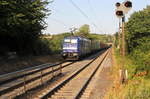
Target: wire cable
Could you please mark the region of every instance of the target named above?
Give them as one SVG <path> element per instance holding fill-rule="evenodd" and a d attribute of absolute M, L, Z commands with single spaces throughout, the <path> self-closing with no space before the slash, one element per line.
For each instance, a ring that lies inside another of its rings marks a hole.
<path fill-rule="evenodd" d="M 88 0 L 89 6 L 90 7 L 91 13 L 94 13 L 92 14 L 94 19 L 96 19 L 97 18 L 97 15 L 91 3 L 91 0 Z M 100 22 L 97 22 L 100 23 Z M 99 20 L 98 21 L 99 21 Z M 101 27 L 102 27 L 102 26 Z M 102 32 L 103 32 L 103 31 Z"/>
<path fill-rule="evenodd" d="M 79 12 L 86 18 L 88 19 L 86 20 L 90 20 L 90 19 L 86 13 L 83 13 L 85 12 L 81 9 L 79 9 L 81 8 L 77 6 L 79 5 L 77 5 L 71 0 L 69 0 L 73 6 L 77 9 L 78 9 Z M 96 28 L 98 28 L 96 29 L 100 32 L 102 32 L 94 22 L 90 21 L 91 24 Z"/>
<path fill-rule="evenodd" d="M 67 24 L 64 23 L 64 22 L 52 17 L 50 17 L 50 19 L 60 24 L 61 24 L 66 28 L 67 28 Z"/>

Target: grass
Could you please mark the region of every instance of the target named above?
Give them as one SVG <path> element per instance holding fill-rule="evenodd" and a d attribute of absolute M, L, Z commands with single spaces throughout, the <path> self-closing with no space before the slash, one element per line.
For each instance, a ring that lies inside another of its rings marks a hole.
<path fill-rule="evenodd" d="M 118 72 L 121 67 L 122 61 L 122 57 L 117 53 L 119 53 L 118 50 L 115 49 L 114 54 L 115 59 L 114 62 L 115 60 L 114 64 L 115 63 L 113 75 L 115 76 L 115 79 L 114 83 L 113 88 L 110 89 L 110 90 L 105 97 L 105 99 L 150 99 L 150 83 L 149 74 L 147 73 L 144 72 L 146 71 L 137 72 L 136 68 L 139 67 L 134 64 L 135 63 L 128 55 L 125 59 L 125 67 L 128 71 L 128 82 L 125 84 L 120 84 L 119 81 L 119 75 L 118 77 L 119 72 Z"/>

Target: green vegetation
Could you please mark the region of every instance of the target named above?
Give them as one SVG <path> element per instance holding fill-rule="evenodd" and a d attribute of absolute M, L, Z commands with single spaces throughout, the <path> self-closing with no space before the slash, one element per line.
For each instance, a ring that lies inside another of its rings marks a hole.
<path fill-rule="evenodd" d="M 127 85 L 126 88 L 123 93 L 124 95 L 124 99 L 150 99 L 150 87 L 149 80 L 147 80 L 140 78 L 142 79 L 136 79 L 131 81 L 130 84 Z"/>
<path fill-rule="evenodd" d="M 150 71 L 150 6 L 149 6 L 145 9 L 144 9 L 141 11 L 133 13 L 126 24 L 125 25 L 126 46 L 126 48 L 127 56 L 132 57 L 129 59 L 133 60 L 133 61 L 136 66 L 134 67 L 136 71 L 134 72 L 137 73 L 143 71 Z M 118 43 L 118 36 L 116 32 L 116 44 L 115 44 L 117 47 Z"/>
<path fill-rule="evenodd" d="M 125 61 L 125 67 L 128 71 L 128 82 L 126 84 L 120 85 L 117 80 L 114 86 L 112 89 L 105 98 L 106 99 L 150 99 L 150 80 L 147 74 L 149 73 L 145 72 L 139 72 L 137 75 L 136 68 L 137 66 L 134 61 L 130 56 L 126 56 Z M 119 51 L 120 50 L 115 49 L 116 66 L 115 67 L 114 74 L 118 73 L 116 74 L 118 75 L 119 68 L 121 68 L 122 60 L 122 56 L 120 56 Z"/>
<path fill-rule="evenodd" d="M 63 33 L 61 34 L 53 35 L 52 39 L 50 41 L 50 48 L 53 54 L 54 53 L 60 53 L 62 49 L 62 44 L 64 37 L 69 36 L 71 36 L 71 33 Z"/>
<path fill-rule="evenodd" d="M 98 40 L 99 40 L 104 43 L 109 43 L 113 41 L 113 39 L 111 35 L 102 34 L 98 34 L 90 33 L 90 26 L 86 24 L 83 25 L 79 28 L 77 32 L 74 33 L 75 36 L 79 36 L 87 38 L 93 40 L 91 39 Z"/>
<path fill-rule="evenodd" d="M 71 36 L 71 33 L 66 33 L 55 35 L 54 34 L 52 38 L 46 38 L 46 37 L 43 33 L 42 35 L 42 30 L 46 28 L 46 24 L 44 20 L 48 14 L 48 10 L 46 6 L 49 4 L 48 0 L 4 0 L 0 1 L 0 56 L 6 56 L 8 52 L 16 52 L 18 56 L 19 55 L 37 55 L 53 53 L 57 53 L 61 51 L 61 46 L 63 38 L 67 36 Z M 92 39 L 97 39 L 105 42 L 110 41 L 112 41 L 111 36 L 107 35 L 90 34 L 90 26 L 86 24 L 82 26 L 78 29 L 78 31 L 73 35 L 80 36 Z"/>
<path fill-rule="evenodd" d="M 79 28 L 79 29 L 74 35 L 88 38 L 90 34 L 90 26 L 86 24 L 84 25 Z"/>
<path fill-rule="evenodd" d="M 50 48 L 52 53 L 60 53 L 62 49 L 62 44 L 64 37 L 71 36 L 71 33 L 63 33 L 61 34 L 53 35 L 53 36 L 51 40 L 47 40 L 49 43 L 49 48 Z M 89 34 L 89 38 L 92 39 L 99 40 L 104 43 L 108 43 L 112 42 L 112 36 L 111 35 L 107 35 L 93 34 Z"/>
<path fill-rule="evenodd" d="M 96 34 L 90 33 L 89 25 L 84 24 L 86 25 L 81 26 L 78 31 L 74 33 L 75 36 L 79 36 L 91 39 L 98 40 L 99 40 L 104 43 L 109 43 L 113 41 L 113 39 L 111 35 L 101 34 Z M 60 53 L 62 48 L 62 42 L 64 38 L 64 37 L 71 36 L 73 35 L 70 33 L 63 33 L 61 34 L 53 35 L 51 40 L 48 41 L 50 46 L 49 46 L 53 54 L 54 53 Z"/>
<path fill-rule="evenodd" d="M 129 19 L 129 20 L 126 24 L 126 34 L 127 50 L 130 55 L 134 61 L 134 63 L 138 66 L 134 67 L 136 68 L 136 72 L 141 71 L 149 71 L 150 69 L 150 6 L 147 7 L 147 8 L 141 11 L 137 12 L 136 12 L 132 15 L 131 16 Z"/>
<path fill-rule="evenodd" d="M 90 34 L 89 37 L 89 39 L 94 39 L 99 40 L 104 43 L 112 43 L 113 42 L 113 38 L 112 35 L 102 34 Z"/>
<path fill-rule="evenodd" d="M 150 6 L 149 6 L 145 9 L 144 9 L 141 11 L 133 13 L 129 19 L 129 21 L 125 24 L 126 28 L 125 26 L 126 33 L 125 31 L 126 41 L 127 42 L 126 44 L 127 54 L 125 60 L 125 67 L 128 71 L 129 78 L 127 83 L 123 85 L 119 85 L 119 87 L 116 87 L 117 85 L 115 87 L 108 95 L 109 99 L 150 99 L 150 72 L 149 74 L 150 70 Z M 118 48 L 115 53 L 115 54 L 117 61 L 117 66 L 121 67 L 120 66 L 122 63 L 122 56 L 120 56 Z M 117 35 L 116 33 L 116 38 L 118 38 Z M 116 43 L 118 42 L 117 40 Z M 116 71 L 118 71 L 117 69 Z"/>
<path fill-rule="evenodd" d="M 1 0 L 0 3 L 0 55 L 2 55 L 8 52 L 12 52 L 13 51 L 18 53 L 19 54 L 31 54 L 38 53 L 36 52 L 40 49 L 42 42 L 41 43 L 39 37 L 41 34 L 41 30 L 45 29 L 46 25 L 46 24 L 44 21 L 44 20 L 47 15 L 48 9 L 46 9 L 46 4 L 47 6 L 48 2 L 47 0 Z M 39 44 L 40 46 L 38 46 Z M 40 51 L 38 52 L 39 53 Z"/>
<path fill-rule="evenodd" d="M 128 99 L 150 99 L 150 83 L 149 85 L 150 79 L 150 73 L 149 75 L 150 69 L 150 6 L 147 7 L 147 8 L 141 11 L 137 12 L 134 13 L 126 24 L 126 36 L 127 46 L 127 50 L 129 54 L 128 59 L 132 60 L 132 64 L 127 65 L 128 71 L 129 69 L 129 74 L 131 77 L 131 83 L 128 84 L 125 89 L 126 89 L 126 93 L 125 98 Z"/>

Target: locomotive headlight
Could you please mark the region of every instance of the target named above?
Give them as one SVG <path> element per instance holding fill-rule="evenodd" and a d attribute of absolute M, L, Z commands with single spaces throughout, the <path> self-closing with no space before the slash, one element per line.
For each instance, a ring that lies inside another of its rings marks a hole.
<path fill-rule="evenodd" d="M 68 54 L 64 53 L 63 52 L 63 56 L 66 56 Z"/>
<path fill-rule="evenodd" d="M 73 56 L 77 56 L 78 54 L 77 53 L 73 53 Z"/>

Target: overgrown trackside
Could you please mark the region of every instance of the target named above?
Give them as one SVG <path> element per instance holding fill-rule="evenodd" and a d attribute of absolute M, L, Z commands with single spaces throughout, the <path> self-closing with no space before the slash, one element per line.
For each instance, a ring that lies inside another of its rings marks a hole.
<path fill-rule="evenodd" d="M 131 59 L 133 59 L 135 64 L 137 65 L 136 69 L 137 73 L 139 71 L 149 71 L 150 69 L 150 6 L 146 7 L 148 8 L 141 10 L 143 11 L 136 12 L 132 15 L 131 16 L 129 19 L 129 20 L 126 24 L 126 39 L 127 45 L 126 43 L 128 53 L 134 58 Z"/>

